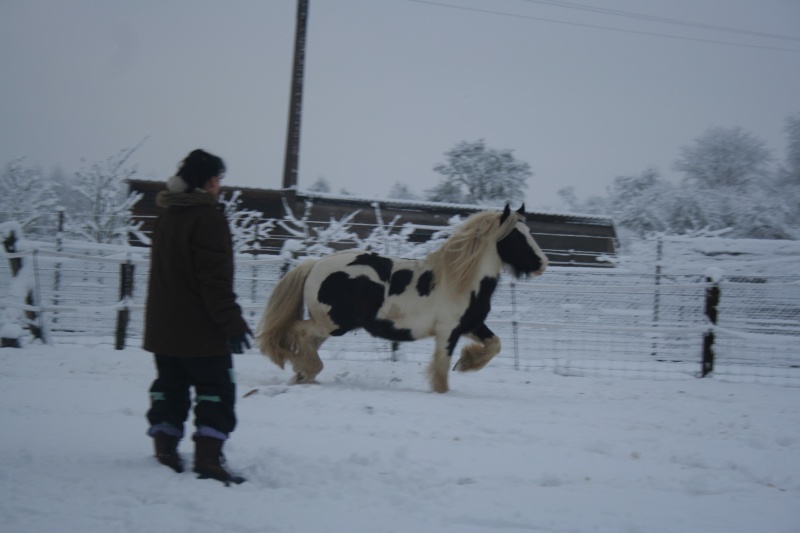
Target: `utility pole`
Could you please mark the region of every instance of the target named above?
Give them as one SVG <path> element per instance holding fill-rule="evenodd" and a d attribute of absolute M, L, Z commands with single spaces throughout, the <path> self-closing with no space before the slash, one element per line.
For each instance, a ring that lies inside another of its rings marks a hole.
<path fill-rule="evenodd" d="M 298 180 L 298 171 L 302 106 L 302 99 L 306 42 L 306 32 L 308 16 L 308 0 L 298 0 L 293 69 L 286 146 L 283 182 L 283 189 L 296 189 Z"/>

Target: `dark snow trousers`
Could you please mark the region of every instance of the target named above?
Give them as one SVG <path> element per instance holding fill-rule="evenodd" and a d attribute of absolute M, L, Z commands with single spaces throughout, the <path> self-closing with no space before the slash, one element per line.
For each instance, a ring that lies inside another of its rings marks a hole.
<path fill-rule="evenodd" d="M 231 355 L 204 357 L 175 357 L 156 354 L 154 358 L 157 371 L 157 376 L 150 389 L 151 406 L 146 416 L 151 425 L 150 432 L 151 436 L 160 431 L 180 437 L 191 407 L 190 388 L 195 387 L 195 423 L 198 434 L 224 439 L 232 432 L 236 425 L 235 406 L 235 397 L 236 393 L 232 359 Z"/>

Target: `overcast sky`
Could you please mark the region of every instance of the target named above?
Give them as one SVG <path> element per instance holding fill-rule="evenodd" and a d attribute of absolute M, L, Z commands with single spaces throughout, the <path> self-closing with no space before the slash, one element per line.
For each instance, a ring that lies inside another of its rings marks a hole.
<path fill-rule="evenodd" d="M 680 149 L 712 127 L 740 127 L 765 141 L 777 159 L 785 158 L 784 119 L 800 111 L 800 0 L 576 0 L 572 2 L 520 0 L 310 0 L 306 73 L 299 175 L 301 189 L 323 176 L 335 189 L 368 196 L 386 196 L 394 183 L 402 180 L 420 194 L 441 179 L 432 169 L 457 142 L 484 139 L 489 147 L 513 150 L 516 157 L 529 163 L 535 175 L 529 181 L 528 206 L 541 209 L 558 207 L 557 190 L 572 185 L 580 198 L 603 192 L 616 175 L 635 175 L 653 166 L 669 177 Z M 148 137 L 133 158 L 141 177 L 167 178 L 191 149 L 201 146 L 227 160 L 226 184 L 277 189 L 282 182 L 296 8 L 296 0 L 0 0 L 0 164 L 24 155 L 28 164 L 74 172 L 83 161 L 100 161 Z M 740 30 L 736 32 L 679 24 L 674 21 Z M 648 20 L 609 12 L 644 15 Z"/>

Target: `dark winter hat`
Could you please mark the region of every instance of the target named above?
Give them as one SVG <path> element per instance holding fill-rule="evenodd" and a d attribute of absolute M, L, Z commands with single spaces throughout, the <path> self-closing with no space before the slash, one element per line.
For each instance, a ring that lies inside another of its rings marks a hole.
<path fill-rule="evenodd" d="M 177 192 L 190 192 L 196 188 L 202 188 L 210 178 L 217 176 L 225 172 L 226 168 L 222 159 L 201 149 L 196 149 L 189 154 L 183 161 L 176 175 L 168 180 L 167 184 L 170 191 Z"/>

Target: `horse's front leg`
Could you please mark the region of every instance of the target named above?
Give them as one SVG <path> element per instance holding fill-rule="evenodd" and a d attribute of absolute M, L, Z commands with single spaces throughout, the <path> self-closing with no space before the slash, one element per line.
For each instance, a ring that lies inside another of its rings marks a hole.
<path fill-rule="evenodd" d="M 437 334 L 435 348 L 432 360 L 428 368 L 428 376 L 431 387 L 435 392 L 442 393 L 448 392 L 449 388 L 448 383 L 448 375 L 452 352 L 455 345 L 450 338 L 453 335 L 447 335 Z"/>
<path fill-rule="evenodd" d="M 479 370 L 489 363 L 494 356 L 500 352 L 501 348 L 501 344 L 500 339 L 484 324 L 482 324 L 465 335 L 474 341 L 462 347 L 461 355 L 460 359 L 456 363 L 453 369 L 462 372 Z"/>
<path fill-rule="evenodd" d="M 306 320 L 296 324 L 293 338 L 296 351 L 291 360 L 295 375 L 291 382 L 293 384 L 308 384 L 317 383 L 316 377 L 322 370 L 324 365 L 319 355 L 318 350 L 327 337 L 323 330 L 316 326 L 312 320 Z"/>

